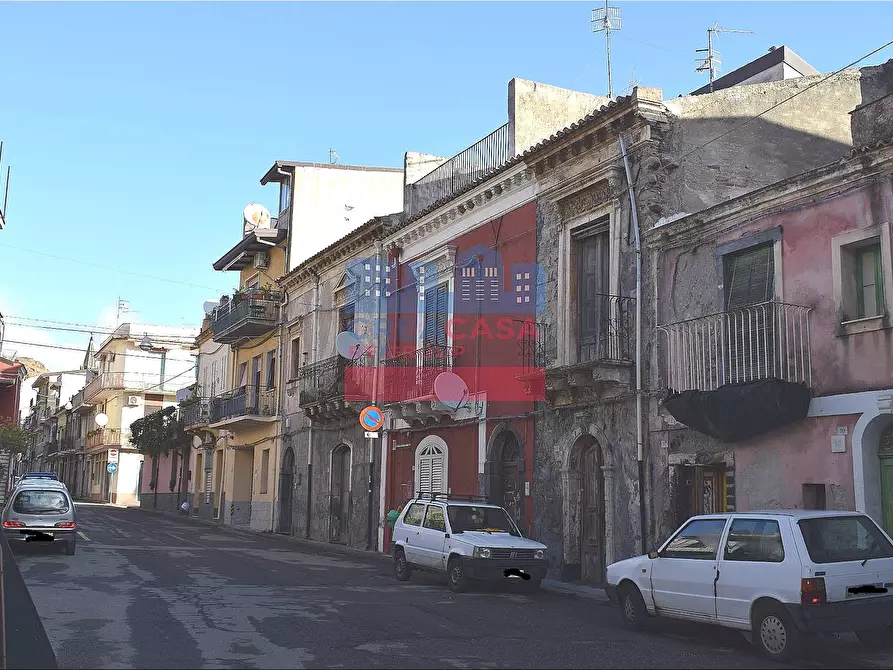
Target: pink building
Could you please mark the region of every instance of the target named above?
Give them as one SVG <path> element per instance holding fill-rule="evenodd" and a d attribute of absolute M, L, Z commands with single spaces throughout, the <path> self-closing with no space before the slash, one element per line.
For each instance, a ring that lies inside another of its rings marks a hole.
<path fill-rule="evenodd" d="M 646 237 L 656 298 L 657 346 L 651 369 L 666 396 L 651 424 L 653 472 L 666 474 L 665 486 L 655 485 L 655 511 L 661 532 L 693 513 L 790 507 L 864 510 L 893 532 L 893 272 L 891 234 L 893 212 L 893 100 L 888 96 L 853 111 L 854 150 L 852 156 L 653 228 Z"/>

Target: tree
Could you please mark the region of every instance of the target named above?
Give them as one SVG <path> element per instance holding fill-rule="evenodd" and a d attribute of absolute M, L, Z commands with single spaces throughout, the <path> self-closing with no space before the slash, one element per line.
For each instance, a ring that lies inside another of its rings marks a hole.
<path fill-rule="evenodd" d="M 0 426 L 0 450 L 16 453 L 22 453 L 26 450 L 28 442 L 28 433 L 15 423 L 8 423 Z"/>
<path fill-rule="evenodd" d="M 185 459 L 191 444 L 191 437 L 184 431 L 182 422 L 177 415 L 177 406 L 171 406 L 155 412 L 133 422 L 130 427 L 130 442 L 139 452 L 152 458 L 152 474 L 150 482 L 150 488 L 157 493 L 159 458 L 168 455 L 172 450 L 178 452 Z"/>

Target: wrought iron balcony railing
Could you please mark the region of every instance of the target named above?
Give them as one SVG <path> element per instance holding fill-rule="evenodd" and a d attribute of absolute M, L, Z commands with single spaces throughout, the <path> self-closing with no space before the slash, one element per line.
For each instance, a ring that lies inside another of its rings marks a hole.
<path fill-rule="evenodd" d="M 299 407 L 305 407 L 332 400 L 357 401 L 371 401 L 372 395 L 373 377 L 376 371 L 371 357 L 363 356 L 355 360 L 350 360 L 338 355 L 301 368 L 298 373 L 299 387 Z"/>
<path fill-rule="evenodd" d="M 238 388 L 217 396 L 211 401 L 210 422 L 212 423 L 239 417 L 256 416 L 273 417 L 277 415 L 277 392 L 275 388 L 259 387 L 251 385 Z"/>
<path fill-rule="evenodd" d="M 518 342 L 519 351 L 518 354 L 521 360 L 521 372 L 522 376 L 528 376 L 542 372 L 545 366 L 546 354 L 546 347 L 545 334 L 546 324 L 542 323 L 533 323 L 536 333 L 525 330 Z"/>
<path fill-rule="evenodd" d="M 632 361 L 634 356 L 634 318 L 635 298 L 604 294 L 597 294 L 591 302 L 583 310 L 581 316 L 582 321 L 580 331 L 580 362 L 601 361 Z"/>
<path fill-rule="evenodd" d="M 120 429 L 102 429 L 87 435 L 86 444 L 87 449 L 91 449 L 106 446 L 119 446 L 121 443 L 121 433 Z"/>
<path fill-rule="evenodd" d="M 442 345 L 430 345 L 416 351 L 387 358 L 383 362 L 383 374 L 382 389 L 386 391 L 385 397 L 389 403 L 414 400 L 430 396 L 434 393 L 434 381 L 441 372 L 452 371 L 454 356 L 454 347 Z"/>
<path fill-rule="evenodd" d="M 192 398 L 180 404 L 179 409 L 179 414 L 185 428 L 204 425 L 210 422 L 212 399 L 207 397 L 201 397 L 197 398 Z"/>
<path fill-rule="evenodd" d="M 227 302 L 214 310 L 212 318 L 212 337 L 219 342 L 233 342 L 243 338 L 256 337 L 266 332 L 278 323 L 281 294 L 277 292 L 249 292 L 234 296 Z"/>
<path fill-rule="evenodd" d="M 419 211 L 436 202 L 459 192 L 482 177 L 504 165 L 511 157 L 511 141 L 509 123 L 502 126 L 448 160 L 414 183 L 411 187 L 418 197 L 413 212 Z"/>
<path fill-rule="evenodd" d="M 812 308 L 773 301 L 657 327 L 666 335 L 666 388 L 679 392 L 686 390 L 713 390 L 725 384 L 747 382 L 770 377 L 812 385 L 811 355 L 809 317 Z"/>
<path fill-rule="evenodd" d="M 180 376 L 175 379 L 173 373 L 162 383 L 160 374 L 151 373 L 107 372 L 96 376 L 84 389 L 84 400 L 88 402 L 94 399 L 102 392 L 131 390 L 138 392 L 146 391 L 159 394 L 168 393 L 174 393 L 189 384 L 189 379 Z"/>

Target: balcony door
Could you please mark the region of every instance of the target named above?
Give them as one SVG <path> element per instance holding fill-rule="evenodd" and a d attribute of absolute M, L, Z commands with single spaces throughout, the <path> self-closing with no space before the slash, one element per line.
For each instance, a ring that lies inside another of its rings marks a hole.
<path fill-rule="evenodd" d="M 753 246 L 739 252 L 723 256 L 725 313 L 723 334 L 725 340 L 723 348 L 726 353 L 724 368 L 724 383 L 739 383 L 776 375 L 776 343 L 775 310 L 771 302 L 775 295 L 774 243 Z"/>
<path fill-rule="evenodd" d="M 610 304 L 607 298 L 609 291 L 610 252 L 608 229 L 601 224 L 595 230 L 576 240 L 578 255 L 578 264 L 577 271 L 579 342 L 578 361 L 584 362 L 609 358 L 612 351 L 610 332 L 611 315 L 609 314 Z"/>
<path fill-rule="evenodd" d="M 262 360 L 261 356 L 256 356 L 252 359 L 251 368 L 251 379 L 252 387 L 249 396 L 249 400 L 248 409 L 250 414 L 258 414 L 259 404 L 259 398 L 262 386 Z"/>

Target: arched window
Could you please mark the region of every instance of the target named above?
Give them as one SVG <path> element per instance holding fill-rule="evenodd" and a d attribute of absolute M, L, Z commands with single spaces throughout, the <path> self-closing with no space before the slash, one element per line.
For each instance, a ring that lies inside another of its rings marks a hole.
<path fill-rule="evenodd" d="M 416 451 L 415 477 L 416 491 L 427 492 L 437 492 L 444 493 L 448 492 L 448 448 L 446 442 L 436 436 L 428 436 L 422 440 Z"/>

